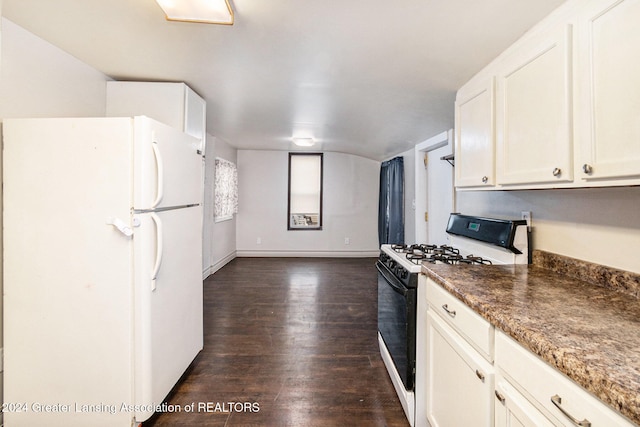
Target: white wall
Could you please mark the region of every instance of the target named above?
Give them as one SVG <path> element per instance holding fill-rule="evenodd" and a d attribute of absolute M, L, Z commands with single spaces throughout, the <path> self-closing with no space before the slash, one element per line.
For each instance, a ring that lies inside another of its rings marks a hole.
<path fill-rule="evenodd" d="M 106 102 L 106 81 L 110 79 L 102 73 L 81 62 L 70 55 L 3 18 L 2 23 L 2 68 L 0 80 L 0 118 L 21 117 L 68 117 L 105 116 Z"/>
<path fill-rule="evenodd" d="M 323 230 L 309 230 L 287 231 L 288 151 L 279 151 L 238 150 L 239 184 L 239 212 L 237 216 L 237 244 L 238 256 L 378 256 L 377 213 L 380 163 L 369 159 L 347 154 L 329 152 L 324 153 Z M 347 237 L 350 244 L 344 244 Z"/>
<path fill-rule="evenodd" d="M 106 86 L 107 76 L 81 62 L 47 42 L 35 36 L 9 21 L 3 18 L 1 22 L 0 75 L 0 120 L 7 118 L 26 117 L 101 116 L 105 114 Z M 0 332 L 2 319 L 0 310 Z M 0 281 L 2 276 L 2 271 L 0 266 Z M 2 238 L 0 227 L 0 243 Z"/>
<path fill-rule="evenodd" d="M 206 157 L 207 169 L 205 175 L 205 208 L 204 212 L 205 244 L 203 251 L 203 259 L 206 265 L 205 276 L 213 274 L 236 256 L 236 216 L 229 220 L 218 222 L 214 222 L 213 202 L 214 198 L 214 172 L 215 158 L 219 157 L 237 164 L 237 150 L 222 139 L 207 135 Z M 210 235 L 210 239 L 205 238 Z"/>
<path fill-rule="evenodd" d="M 457 192 L 457 210 L 465 214 L 520 218 L 521 211 L 532 211 L 533 229 L 532 236 L 534 248 L 638 273 L 640 273 L 640 258 L 637 253 L 640 248 L 640 187 L 620 187 L 614 188 L 514 191 Z"/>

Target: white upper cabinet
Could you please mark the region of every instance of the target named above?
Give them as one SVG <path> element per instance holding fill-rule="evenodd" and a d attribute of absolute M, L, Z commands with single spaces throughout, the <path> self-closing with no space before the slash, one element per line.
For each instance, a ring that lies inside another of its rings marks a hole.
<path fill-rule="evenodd" d="M 111 117 L 144 115 L 178 129 L 201 140 L 202 144 L 201 150 L 204 154 L 204 146 L 206 139 L 206 104 L 204 100 L 184 83 L 161 82 L 109 81 L 107 85 L 107 96 L 106 115 Z"/>
<path fill-rule="evenodd" d="M 461 189 L 518 189 L 640 185 L 640 62 L 640 0 L 569 0 L 528 32 L 458 91 L 456 103 L 456 186 Z M 495 80 L 495 102 L 492 84 Z"/>
<path fill-rule="evenodd" d="M 578 23 L 580 42 L 578 54 L 578 71 L 581 84 L 578 91 L 577 135 L 582 143 L 576 160 L 577 176 L 588 184 L 593 184 L 603 180 L 625 178 L 640 178 L 640 0 L 592 0 L 582 9 Z"/>
<path fill-rule="evenodd" d="M 572 42 L 571 25 L 560 25 L 553 29 L 529 38 L 502 61 L 497 78 L 496 117 L 497 183 L 506 185 L 513 184 L 549 183 L 572 181 L 572 90 L 571 70 L 572 62 Z"/>
<path fill-rule="evenodd" d="M 456 174 L 455 181 L 457 187 L 489 187 L 495 184 L 495 169 L 494 165 L 495 153 L 494 118 L 494 78 L 479 78 L 469 83 L 457 93 L 455 111 L 455 168 Z"/>

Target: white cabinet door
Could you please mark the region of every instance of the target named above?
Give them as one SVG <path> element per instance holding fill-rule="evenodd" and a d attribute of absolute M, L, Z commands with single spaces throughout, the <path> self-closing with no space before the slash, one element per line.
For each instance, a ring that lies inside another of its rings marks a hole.
<path fill-rule="evenodd" d="M 206 104 L 204 100 L 189 87 L 185 85 L 185 99 L 184 103 L 185 107 L 184 128 L 184 132 L 202 140 L 203 144 L 201 148 L 203 155 L 205 150 L 204 145 L 206 142 Z"/>
<path fill-rule="evenodd" d="M 456 177 L 455 182 L 457 187 L 489 187 L 495 184 L 495 149 L 494 126 L 494 78 L 487 78 L 469 84 L 458 92 L 455 107 L 455 165 Z"/>
<path fill-rule="evenodd" d="M 457 333 L 435 314 L 429 311 L 427 317 L 428 355 L 427 390 L 427 410 L 428 420 L 432 427 L 493 426 L 493 367 L 460 337 Z"/>
<path fill-rule="evenodd" d="M 572 26 L 561 25 L 550 31 L 544 32 L 527 40 L 505 60 L 497 77 L 496 121 L 497 147 L 497 184 L 528 184 L 572 181 L 572 109 L 571 50 Z"/>
<path fill-rule="evenodd" d="M 553 424 L 505 379 L 496 373 L 495 402 L 495 427 L 553 427 Z"/>
<path fill-rule="evenodd" d="M 579 65 L 580 81 L 578 106 L 580 110 L 579 122 L 581 149 L 578 159 L 579 177 L 585 181 L 602 179 L 640 177 L 640 62 L 640 0 L 592 0 L 585 8 L 578 22 L 580 34 Z"/>
<path fill-rule="evenodd" d="M 182 131 L 201 140 L 202 144 L 200 149 L 204 154 L 204 142 L 206 138 L 206 104 L 204 100 L 184 83 L 161 82 L 109 81 L 107 85 L 107 95 L 106 116 L 130 116 L 145 115 Z"/>

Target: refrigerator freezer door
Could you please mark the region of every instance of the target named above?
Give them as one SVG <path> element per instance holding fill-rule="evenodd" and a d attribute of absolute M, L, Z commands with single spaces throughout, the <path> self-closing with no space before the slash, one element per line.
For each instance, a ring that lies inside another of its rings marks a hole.
<path fill-rule="evenodd" d="M 8 119 L 3 122 L 4 151 L 4 402 L 23 403 L 22 411 L 4 412 L 4 426 L 130 426 L 134 414 L 121 411 L 120 404 L 132 402 L 133 301 L 132 296 L 133 265 L 132 260 L 133 240 L 108 222 L 108 218 L 117 218 L 130 227 L 132 192 L 131 154 L 132 146 L 132 119 Z M 45 405 L 57 405 L 57 412 L 47 411 Z"/>
<path fill-rule="evenodd" d="M 135 371 L 134 392 L 137 405 L 160 404 L 203 346 L 203 301 L 201 267 L 201 226 L 202 206 L 188 208 L 138 214 L 141 224 L 136 230 L 134 240 L 136 281 L 135 288 Z M 142 422 L 150 416 L 151 412 L 137 411 L 135 421 Z"/>
<path fill-rule="evenodd" d="M 200 140 L 175 129 L 146 117 L 134 117 L 135 140 L 134 163 L 134 178 L 135 182 L 134 201 L 134 208 L 138 210 L 148 210 L 152 209 L 195 204 L 201 204 L 202 192 L 202 157 L 197 153 L 200 146 Z"/>

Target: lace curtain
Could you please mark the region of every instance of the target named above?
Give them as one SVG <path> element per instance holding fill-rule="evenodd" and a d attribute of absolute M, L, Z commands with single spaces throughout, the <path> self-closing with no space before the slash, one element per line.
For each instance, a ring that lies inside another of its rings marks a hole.
<path fill-rule="evenodd" d="M 237 175 L 237 168 L 235 164 L 226 160 L 219 158 L 215 158 L 214 209 L 214 217 L 215 221 L 222 221 L 232 219 L 233 215 L 238 212 L 238 198 Z"/>

